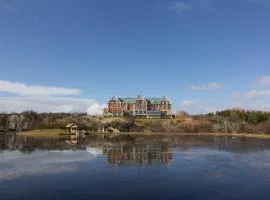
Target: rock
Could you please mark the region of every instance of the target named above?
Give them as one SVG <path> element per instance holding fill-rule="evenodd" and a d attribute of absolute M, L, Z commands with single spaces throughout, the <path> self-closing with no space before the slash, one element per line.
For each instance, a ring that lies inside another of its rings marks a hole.
<path fill-rule="evenodd" d="M 120 130 L 112 127 L 108 127 L 106 130 L 106 132 L 111 133 L 120 133 Z"/>
<path fill-rule="evenodd" d="M 80 137 L 85 138 L 86 136 L 86 130 L 80 130 L 79 133 Z"/>

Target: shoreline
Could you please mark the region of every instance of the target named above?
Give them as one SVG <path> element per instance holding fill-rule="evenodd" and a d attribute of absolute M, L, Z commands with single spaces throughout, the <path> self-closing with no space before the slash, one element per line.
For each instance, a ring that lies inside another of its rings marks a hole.
<path fill-rule="evenodd" d="M 112 133 L 108 133 L 90 132 L 89 135 L 110 135 L 114 136 L 121 135 L 128 135 L 149 136 L 153 136 L 157 135 L 168 136 L 217 136 L 221 137 L 223 136 L 236 137 L 240 137 L 264 139 L 270 139 L 270 134 L 265 134 L 257 133 L 259 134 L 253 133 L 177 133 L 157 132 L 128 132 Z M 65 130 L 59 129 L 46 129 L 44 130 L 36 130 L 25 132 L 18 132 L 17 135 L 20 136 L 45 137 L 54 137 L 70 135 L 65 132 Z"/>

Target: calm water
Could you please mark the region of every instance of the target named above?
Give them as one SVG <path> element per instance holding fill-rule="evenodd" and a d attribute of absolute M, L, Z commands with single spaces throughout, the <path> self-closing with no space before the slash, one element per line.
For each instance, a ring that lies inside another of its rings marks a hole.
<path fill-rule="evenodd" d="M 41 200 L 46 199 L 155 199 L 263 199 L 270 199 L 270 140 L 216 137 L 180 136 L 161 137 L 163 136 L 147 137 L 124 136 L 107 138 L 102 136 L 86 137 L 78 141 L 77 145 L 70 145 L 61 139 L 37 139 L 25 137 L 16 137 L 12 135 L 0 136 L 0 199 L 37 199 Z"/>

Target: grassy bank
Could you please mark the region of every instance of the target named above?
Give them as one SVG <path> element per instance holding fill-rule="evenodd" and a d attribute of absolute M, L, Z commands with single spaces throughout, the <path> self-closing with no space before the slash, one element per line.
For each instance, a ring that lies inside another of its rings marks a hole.
<path fill-rule="evenodd" d="M 259 134 L 253 133 L 249 134 L 245 133 L 199 133 L 176 133 L 158 132 L 152 133 L 154 132 L 123 132 L 119 133 L 106 133 L 107 135 L 111 135 L 115 136 L 120 135 L 129 135 L 148 136 L 154 135 L 181 136 L 187 136 L 191 135 L 196 136 L 223 136 L 240 137 L 253 138 L 266 139 L 270 139 L 270 134 Z M 20 132 L 17 134 L 23 136 L 42 137 L 56 137 L 63 136 L 63 138 L 66 134 L 66 131 L 63 129 L 45 129 L 43 130 L 36 130 L 25 132 Z M 92 132 L 91 135 L 99 135 L 103 133 Z"/>
<path fill-rule="evenodd" d="M 121 132 L 123 133 L 107 133 L 110 135 L 131 135 L 148 136 L 154 135 L 179 136 L 217 136 L 222 137 L 220 136 L 238 137 L 254 138 L 263 139 L 270 139 L 270 134 L 258 134 L 252 133 L 254 134 L 238 133 L 201 133 L 160 133 L 142 132 L 129 132 L 125 133 Z M 101 134 L 99 133 L 92 133 L 95 134 Z"/>
<path fill-rule="evenodd" d="M 21 132 L 17 133 L 17 135 L 26 136 L 33 136 L 37 137 L 41 136 L 44 137 L 57 136 L 66 135 L 66 131 L 63 129 L 42 129 L 40 130 L 34 130 L 25 132 Z"/>

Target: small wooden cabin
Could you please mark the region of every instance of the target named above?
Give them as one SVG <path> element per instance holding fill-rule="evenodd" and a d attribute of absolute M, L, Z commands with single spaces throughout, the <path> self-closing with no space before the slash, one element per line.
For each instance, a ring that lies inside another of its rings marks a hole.
<path fill-rule="evenodd" d="M 67 132 L 69 134 L 77 134 L 78 132 L 78 127 L 75 123 L 71 123 L 66 126 Z"/>

